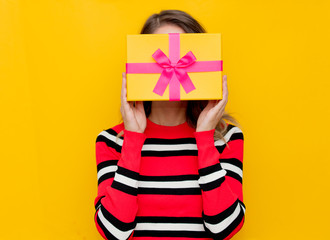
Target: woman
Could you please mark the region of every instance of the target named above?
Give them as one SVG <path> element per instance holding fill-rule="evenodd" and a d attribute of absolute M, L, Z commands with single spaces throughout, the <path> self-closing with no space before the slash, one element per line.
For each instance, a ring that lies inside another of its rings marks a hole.
<path fill-rule="evenodd" d="M 243 132 L 236 126 L 223 120 L 236 121 L 224 112 L 228 97 L 226 76 L 223 77 L 223 99 L 219 101 L 178 101 L 126 102 L 126 76 L 123 72 L 121 100 L 121 111 L 123 123 L 103 131 L 96 138 L 96 156 L 98 176 L 98 194 L 94 202 L 96 211 L 94 217 L 97 229 L 104 239 L 158 239 L 162 237 L 169 239 L 229 239 L 240 230 L 244 222 L 245 206 L 243 202 L 242 186 Z M 150 16 L 140 34 L 151 33 L 155 34 L 168 33 L 201 33 L 205 32 L 202 26 L 187 13 L 176 10 L 167 10 Z"/>

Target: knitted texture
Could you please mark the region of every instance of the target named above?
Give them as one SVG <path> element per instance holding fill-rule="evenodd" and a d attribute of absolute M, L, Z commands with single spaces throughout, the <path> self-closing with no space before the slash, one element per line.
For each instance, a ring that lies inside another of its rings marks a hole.
<path fill-rule="evenodd" d="M 147 119 L 147 126 L 144 134 L 125 130 L 123 123 L 103 131 L 99 133 L 96 139 L 96 156 L 98 187 L 98 193 L 94 201 L 95 211 L 94 220 L 98 231 L 104 239 L 117 239 L 124 240 L 128 239 L 145 240 L 159 239 L 170 240 L 178 239 L 183 240 L 229 239 L 242 228 L 245 216 L 245 206 L 243 202 L 242 183 L 243 171 L 243 132 L 237 127 L 228 123 L 228 131 L 225 137 L 228 146 L 221 140 L 213 141 L 214 130 L 197 132 L 186 123 L 175 126 L 164 126 L 154 123 Z M 121 137 L 116 137 L 123 129 L 125 134 Z"/>

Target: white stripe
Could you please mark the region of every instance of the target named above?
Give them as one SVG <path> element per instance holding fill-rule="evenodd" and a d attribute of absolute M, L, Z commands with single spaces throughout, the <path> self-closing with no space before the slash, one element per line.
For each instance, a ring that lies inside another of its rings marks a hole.
<path fill-rule="evenodd" d="M 240 204 L 244 212 L 245 215 L 245 210 L 246 210 L 244 206 L 241 204 Z"/>
<path fill-rule="evenodd" d="M 236 173 L 242 177 L 243 175 L 242 169 L 241 169 L 238 167 L 232 164 L 228 163 L 221 163 L 222 168 L 232 171 Z M 221 162 L 221 159 L 220 160 Z"/>
<path fill-rule="evenodd" d="M 201 176 L 198 181 L 200 185 L 201 184 L 204 184 L 209 183 L 215 180 L 220 179 L 220 178 L 225 176 L 226 175 L 226 171 L 223 169 L 217 171 L 212 173 L 205 176 Z"/>
<path fill-rule="evenodd" d="M 99 209 L 98 216 L 100 220 L 107 230 L 118 239 L 128 239 L 129 236 L 133 230 L 134 229 L 126 231 L 125 232 L 118 229 L 109 222 L 104 216 L 101 211 L 101 209 Z"/>
<path fill-rule="evenodd" d="M 142 151 L 169 151 L 186 150 L 197 150 L 197 145 L 195 144 L 174 144 L 176 145 L 168 144 L 146 144 L 142 146 Z"/>
<path fill-rule="evenodd" d="M 234 133 L 240 133 L 242 132 L 241 129 L 238 128 L 238 127 L 234 127 L 228 131 L 224 137 L 224 138 L 226 141 L 227 143 L 231 137 Z M 220 140 L 215 141 L 215 146 L 220 146 L 225 145 L 225 143 L 222 139 L 218 139 Z"/>
<path fill-rule="evenodd" d="M 98 173 L 97 174 L 98 179 L 100 179 L 100 177 L 107 173 L 114 172 L 116 171 L 118 167 L 117 165 L 112 165 L 114 166 L 103 167 L 105 168 L 100 169 Z"/>
<path fill-rule="evenodd" d="M 210 224 L 206 222 L 205 221 L 205 225 L 212 233 L 216 234 L 223 231 L 224 230 L 237 218 L 241 210 L 241 208 L 239 202 L 238 202 L 237 206 L 234 212 L 229 216 L 225 219 L 219 223 L 215 224 Z"/>
<path fill-rule="evenodd" d="M 116 181 L 131 187 L 136 188 L 138 187 L 138 181 L 127 177 L 123 175 L 119 174 L 117 173 L 119 172 L 116 172 L 114 177 L 114 181 Z"/>
<path fill-rule="evenodd" d="M 120 138 L 112 135 L 105 131 L 103 131 L 98 135 L 101 135 L 105 137 L 111 141 L 121 146 L 122 146 L 123 142 L 124 141 Z"/>
<path fill-rule="evenodd" d="M 165 230 L 171 231 L 175 231 L 173 230 L 180 231 L 193 231 L 204 232 L 205 230 L 203 224 L 193 223 L 137 223 L 135 230 L 153 230 L 155 231 L 160 230 L 167 231 Z"/>
<path fill-rule="evenodd" d="M 152 181 L 139 181 L 138 185 L 140 186 L 138 187 L 153 188 L 199 188 L 199 185 L 197 180 L 189 180 L 185 181 L 168 181 L 164 182 Z"/>
<path fill-rule="evenodd" d="M 167 151 L 186 150 L 197 150 L 197 145 L 195 144 L 188 143 L 186 144 L 144 144 L 142 148 L 143 151 Z M 101 135 L 105 137 L 109 140 L 121 146 L 123 145 L 123 139 L 117 137 L 105 131 L 103 131 L 98 135 Z"/>

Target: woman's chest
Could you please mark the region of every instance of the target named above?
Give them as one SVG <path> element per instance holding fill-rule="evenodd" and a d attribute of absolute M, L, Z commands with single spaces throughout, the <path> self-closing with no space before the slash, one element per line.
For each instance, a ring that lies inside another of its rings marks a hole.
<path fill-rule="evenodd" d="M 145 152 L 142 151 L 138 189 L 138 193 L 139 215 L 150 216 L 200 216 L 202 209 L 201 189 L 198 183 L 199 176 L 198 171 L 197 152 L 195 152 L 196 145 L 191 144 L 188 149 L 185 146 L 185 150 L 179 147 L 163 147 L 157 151 L 150 146 L 144 147 Z M 171 152 L 176 150 L 176 155 Z"/>

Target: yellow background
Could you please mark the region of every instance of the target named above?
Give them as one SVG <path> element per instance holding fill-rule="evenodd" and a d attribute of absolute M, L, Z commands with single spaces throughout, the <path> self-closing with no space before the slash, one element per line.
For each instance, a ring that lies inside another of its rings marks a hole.
<path fill-rule="evenodd" d="M 245 138 L 243 191 L 246 208 L 246 221 L 244 227 L 234 238 L 243 240 L 314 239 L 330 239 L 329 226 L 329 172 L 330 162 L 329 145 L 330 35 L 329 31 L 330 15 L 330 1 L 281 0 L 277 1 L 199 0 L 169 1 L 61 0 L 33 0 L 29 1 L 1 0 L 0 5 L 0 73 L 1 195 L 1 224 L 0 239 L 101 239 L 94 225 L 94 199 L 97 193 L 97 179 L 94 147 L 97 133 L 120 122 L 120 102 L 121 72 L 125 71 L 126 44 L 126 34 L 138 34 L 144 22 L 148 16 L 163 9 L 180 9 L 188 12 L 203 24 L 209 33 L 221 32 L 222 36 L 222 56 L 224 63 L 224 72 L 228 77 L 229 101 L 226 109 L 241 122 Z"/>

